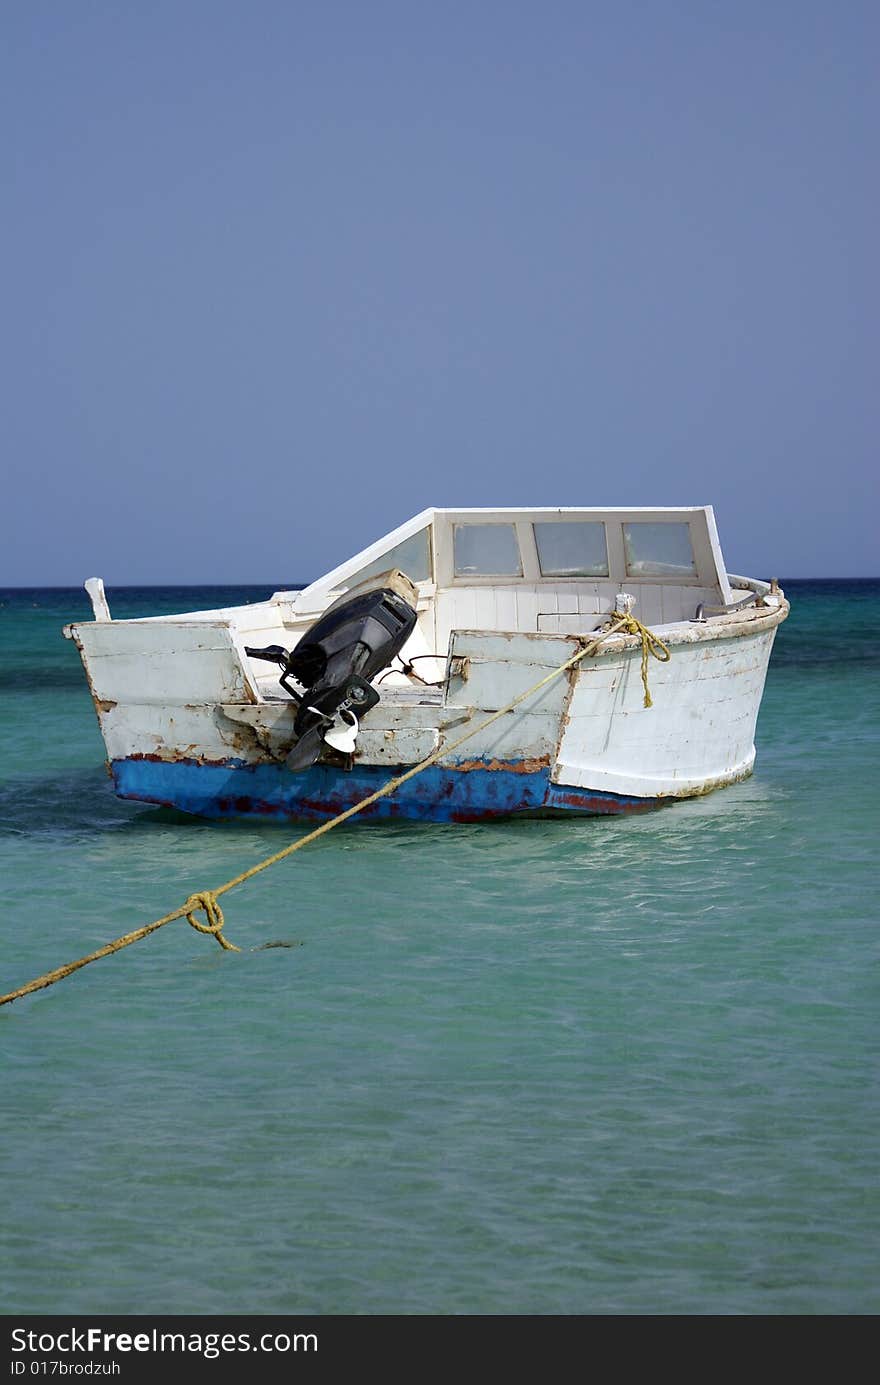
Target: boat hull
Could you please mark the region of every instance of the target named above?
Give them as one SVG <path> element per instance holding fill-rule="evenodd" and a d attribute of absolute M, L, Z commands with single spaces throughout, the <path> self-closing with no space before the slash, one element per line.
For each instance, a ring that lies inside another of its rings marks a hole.
<path fill-rule="evenodd" d="M 294 772 L 287 762 L 295 736 L 295 702 L 261 698 L 248 683 L 235 641 L 223 625 L 92 625 L 77 632 L 104 738 L 111 776 L 118 796 L 205 817 L 327 821 L 389 786 L 383 796 L 357 812 L 356 821 L 402 818 L 438 822 L 471 821 L 524 814 L 620 815 L 707 792 L 748 776 L 755 760 L 754 734 L 773 638 L 786 610 L 756 609 L 729 622 L 686 624 L 664 633 L 672 657 L 643 667 L 640 637 L 616 634 L 576 666 L 567 665 L 588 636 L 462 631 L 452 633 L 443 688 L 400 690 L 382 697 L 361 726 L 353 756 L 330 753 L 304 771 Z"/>
<path fill-rule="evenodd" d="M 282 766 L 239 763 L 209 764 L 191 760 L 168 761 L 137 757 L 111 762 L 111 772 L 117 796 L 205 817 L 274 819 L 306 822 L 327 821 L 372 795 L 410 766 L 358 766 L 347 772 L 321 763 L 294 777 Z M 527 764 L 488 762 L 459 770 L 433 765 L 359 812 L 358 820 L 384 821 L 402 819 L 431 822 L 468 822 L 518 815 L 546 815 L 564 812 L 592 816 L 639 812 L 656 806 L 660 801 L 551 783 L 549 767 L 532 768 Z"/>

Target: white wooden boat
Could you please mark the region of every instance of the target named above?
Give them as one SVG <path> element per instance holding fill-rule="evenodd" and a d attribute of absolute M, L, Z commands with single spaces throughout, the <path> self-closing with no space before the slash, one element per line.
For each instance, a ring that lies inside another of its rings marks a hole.
<path fill-rule="evenodd" d="M 79 649 L 94 702 L 117 795 L 204 816 L 255 816 L 308 821 L 332 817 L 429 758 L 431 764 L 362 811 L 358 817 L 465 821 L 518 813 L 619 814 L 706 792 L 748 776 L 755 760 L 754 732 L 774 636 L 790 607 L 779 585 L 726 573 L 711 506 L 661 509 L 427 509 L 306 587 L 240 607 L 128 620 L 112 620 L 100 578 L 88 579 L 95 620 L 64 627 Z M 629 612 L 652 631 L 670 657 L 649 660 L 650 697 L 642 681 L 643 637 L 617 627 Z"/>

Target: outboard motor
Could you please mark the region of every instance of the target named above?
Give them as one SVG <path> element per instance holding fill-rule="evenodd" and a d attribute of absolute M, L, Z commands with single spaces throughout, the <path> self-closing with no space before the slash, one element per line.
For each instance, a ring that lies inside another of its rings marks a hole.
<path fill-rule="evenodd" d="M 417 590 L 409 578 L 396 568 L 362 582 L 332 604 L 289 653 L 277 644 L 261 649 L 245 647 L 247 655 L 278 664 L 283 669 L 279 682 L 298 704 L 294 726 L 297 740 L 285 763 L 293 770 L 305 770 L 319 758 L 324 740 L 341 748 L 352 749 L 359 721 L 380 699 L 370 680 L 391 663 L 410 636 L 417 620 Z M 301 690 L 290 685 L 291 678 Z"/>

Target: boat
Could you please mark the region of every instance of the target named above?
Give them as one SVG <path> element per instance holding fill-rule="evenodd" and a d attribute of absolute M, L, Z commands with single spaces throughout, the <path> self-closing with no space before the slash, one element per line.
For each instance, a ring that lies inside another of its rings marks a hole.
<path fill-rule="evenodd" d="M 790 607 L 779 582 L 732 575 L 725 568 L 712 506 L 672 508 L 427 508 L 303 588 L 276 591 L 264 600 L 222 609 L 114 620 L 101 577 L 85 581 L 94 618 L 63 627 L 79 651 L 94 703 L 116 795 L 202 817 L 323 821 L 357 808 L 356 821 L 399 819 L 464 822 L 517 815 L 617 814 L 649 809 L 733 784 L 751 774 L 755 760 L 754 734 L 774 638 Z"/>

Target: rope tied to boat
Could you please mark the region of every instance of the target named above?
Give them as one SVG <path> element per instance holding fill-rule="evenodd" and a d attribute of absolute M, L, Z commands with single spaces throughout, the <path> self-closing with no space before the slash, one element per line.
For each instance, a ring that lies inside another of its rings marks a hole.
<path fill-rule="evenodd" d="M 242 951 L 224 937 L 225 919 L 217 898 L 301 849 L 386 796 L 510 712 L 561 675 L 595 652 L 606 640 L 618 633 L 640 635 L 642 642 L 642 679 L 645 690 L 645 707 L 652 706 L 647 683 L 647 662 L 649 652 L 665 663 L 670 657 L 669 648 L 633 616 L 614 610 L 604 628 L 555 669 L 518 695 L 503 707 L 450 743 L 441 745 L 427 757 L 400 775 L 389 780 L 379 789 L 305 835 L 214 889 L 193 892 L 179 908 L 125 935 L 81 958 L 47 973 L 0 997 L 0 1006 L 47 987 L 89 964 L 136 942 L 168 923 L 183 918 L 198 932 L 215 937 L 221 947 L 230 951 Z M 195 916 L 204 913 L 206 922 L 201 924 Z M 469 719 L 476 715 L 472 709 Z"/>
<path fill-rule="evenodd" d="M 641 675 L 644 691 L 643 706 L 649 709 L 653 704 L 648 681 L 648 660 L 650 655 L 662 662 L 669 662 L 671 653 L 667 645 L 656 636 L 653 632 L 630 613 L 614 610 L 610 620 L 623 622 L 624 633 L 636 635 L 641 638 Z"/>

